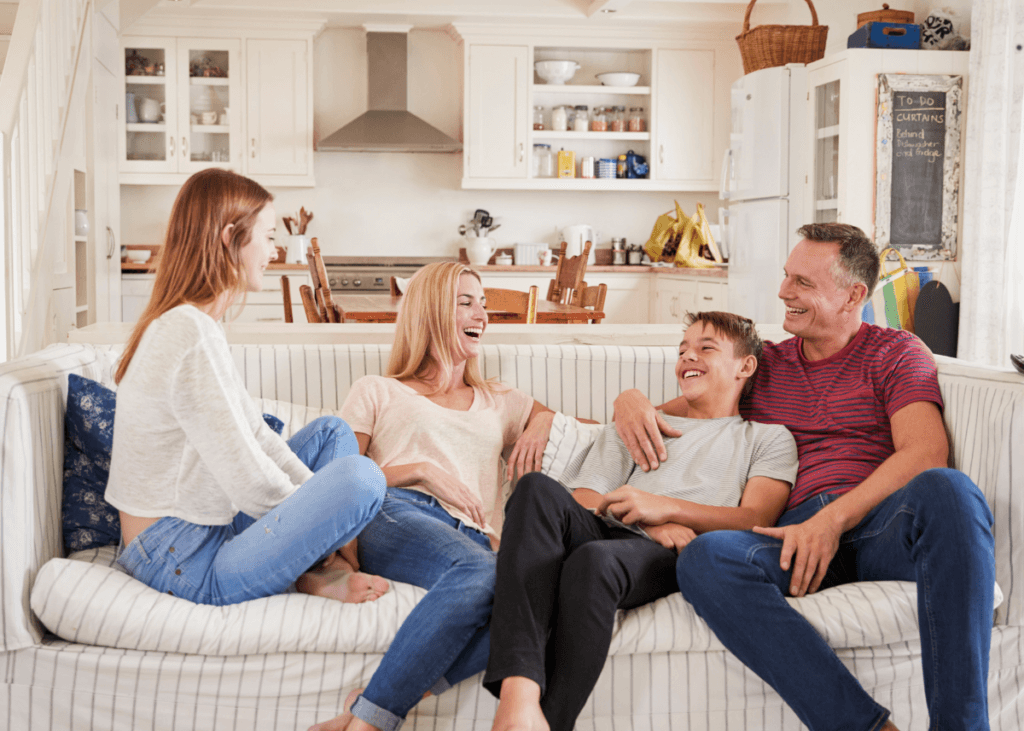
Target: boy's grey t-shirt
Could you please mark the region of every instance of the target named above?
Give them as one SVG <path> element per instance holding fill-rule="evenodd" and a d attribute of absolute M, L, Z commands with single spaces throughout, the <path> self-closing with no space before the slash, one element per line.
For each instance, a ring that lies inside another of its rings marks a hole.
<path fill-rule="evenodd" d="M 739 505 L 747 481 L 752 477 L 761 476 L 794 484 L 799 461 L 795 441 L 785 426 L 746 421 L 739 416 L 711 419 L 694 419 L 661 414 L 668 424 L 683 433 L 681 437 L 664 439 L 668 457 L 657 469 L 645 473 L 636 465 L 612 424 L 602 430 L 586 454 L 575 477 L 562 476 L 569 490 L 584 488 L 605 494 L 625 484 L 650 493 L 707 505 L 735 507 Z M 565 472 L 572 473 L 576 465 L 570 464 Z"/>

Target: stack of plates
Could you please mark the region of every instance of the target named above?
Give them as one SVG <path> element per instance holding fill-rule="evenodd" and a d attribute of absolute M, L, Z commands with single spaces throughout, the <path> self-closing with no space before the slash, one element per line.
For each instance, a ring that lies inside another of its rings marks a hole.
<path fill-rule="evenodd" d="M 614 179 L 616 176 L 616 167 L 617 161 L 613 159 L 602 158 L 598 160 L 597 167 L 597 177 L 604 179 Z"/>

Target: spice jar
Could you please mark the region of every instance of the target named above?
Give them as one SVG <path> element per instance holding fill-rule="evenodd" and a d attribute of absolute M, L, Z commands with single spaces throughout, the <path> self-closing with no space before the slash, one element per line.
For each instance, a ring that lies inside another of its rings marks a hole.
<path fill-rule="evenodd" d="M 549 144 L 542 144 L 538 143 L 533 145 L 533 157 L 532 166 L 534 178 L 554 178 L 556 173 L 555 164 L 555 156 L 552 152 Z"/>
<path fill-rule="evenodd" d="M 557 131 L 568 131 L 568 116 L 566 108 L 563 106 L 558 106 L 553 108 L 551 115 L 551 122 L 552 130 Z"/>
<path fill-rule="evenodd" d="M 644 114 L 644 109 L 641 107 L 631 107 L 629 111 L 628 124 L 628 131 L 633 132 L 646 132 L 646 120 Z"/>
<path fill-rule="evenodd" d="M 626 131 L 626 127 L 625 108 L 622 106 L 614 106 L 609 111 L 608 120 L 610 132 L 622 132 Z"/>
<path fill-rule="evenodd" d="M 572 127 L 574 131 L 581 132 L 586 132 L 589 128 L 589 120 L 588 107 L 585 105 L 577 105 L 575 108 L 575 115 Z"/>
<path fill-rule="evenodd" d="M 604 132 L 608 130 L 607 113 L 605 109 L 601 108 L 595 108 L 591 121 L 590 130 L 597 132 Z"/>
<path fill-rule="evenodd" d="M 545 129 L 544 120 L 544 108 L 541 106 L 535 106 L 533 109 L 533 130 L 538 131 L 542 131 Z"/>

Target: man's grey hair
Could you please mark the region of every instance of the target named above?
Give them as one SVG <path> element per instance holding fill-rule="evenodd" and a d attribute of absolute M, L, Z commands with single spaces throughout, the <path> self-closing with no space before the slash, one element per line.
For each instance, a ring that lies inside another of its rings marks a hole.
<path fill-rule="evenodd" d="M 796 232 L 806 239 L 817 242 L 831 242 L 839 244 L 839 255 L 832 267 L 832 276 L 839 287 L 848 287 L 857 282 L 863 283 L 867 289 L 865 300 L 870 299 L 879 279 L 880 267 L 879 253 L 874 243 L 869 240 L 861 229 L 853 225 L 837 223 L 816 223 L 803 226 Z"/>

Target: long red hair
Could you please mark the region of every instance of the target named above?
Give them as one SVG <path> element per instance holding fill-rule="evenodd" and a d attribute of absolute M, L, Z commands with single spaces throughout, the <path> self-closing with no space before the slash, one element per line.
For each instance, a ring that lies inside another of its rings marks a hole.
<path fill-rule="evenodd" d="M 239 262 L 240 249 L 251 241 L 253 227 L 260 212 L 274 198 L 269 192 L 252 180 L 236 173 L 218 168 L 209 168 L 192 175 L 181 188 L 172 208 L 164 244 L 157 265 L 153 292 L 128 341 L 115 375 L 115 383 L 121 381 L 145 331 L 152 322 L 170 309 L 185 303 L 201 307 L 211 304 L 226 291 L 245 292 L 245 274 Z M 233 224 L 229 244 L 224 246 L 221 236 L 224 229 Z"/>

